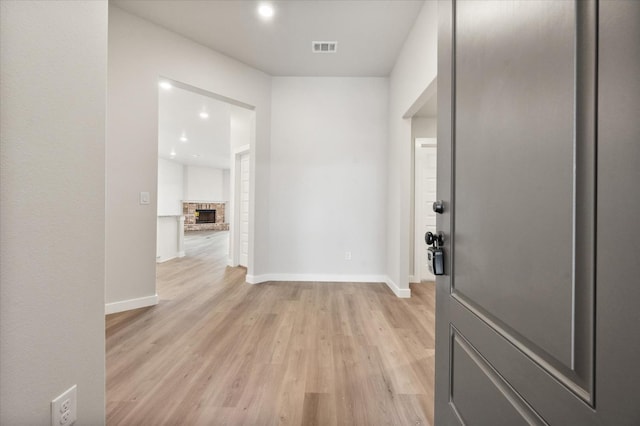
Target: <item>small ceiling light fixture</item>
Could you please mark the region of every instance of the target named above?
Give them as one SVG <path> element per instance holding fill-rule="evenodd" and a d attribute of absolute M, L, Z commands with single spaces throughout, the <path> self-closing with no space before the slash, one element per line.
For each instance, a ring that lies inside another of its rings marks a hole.
<path fill-rule="evenodd" d="M 175 150 L 172 150 L 170 154 L 170 155 L 172 158 L 176 156 L 176 154 Z"/>
<path fill-rule="evenodd" d="M 160 87 L 165 90 L 169 90 L 173 87 L 171 83 L 170 82 L 165 80 L 166 81 L 161 81 L 159 84 Z"/>
<path fill-rule="evenodd" d="M 183 133 L 180 138 L 180 141 L 184 143 L 186 143 L 188 140 L 185 134 L 186 133 Z"/>
<path fill-rule="evenodd" d="M 271 19 L 274 15 L 275 12 L 273 6 L 270 4 L 264 3 L 259 6 L 258 11 L 258 12 L 261 17 L 262 18 L 266 20 Z"/>
<path fill-rule="evenodd" d="M 199 116 L 204 119 L 206 119 L 210 116 L 209 115 L 206 111 L 203 111 L 199 113 Z"/>

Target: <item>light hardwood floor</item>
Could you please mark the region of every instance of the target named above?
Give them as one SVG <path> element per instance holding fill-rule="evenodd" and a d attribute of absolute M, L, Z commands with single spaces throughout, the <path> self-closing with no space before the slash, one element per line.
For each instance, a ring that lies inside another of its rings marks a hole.
<path fill-rule="evenodd" d="M 227 232 L 201 232 L 185 237 L 187 257 L 159 264 L 157 274 L 160 302 L 157 306 L 107 316 L 107 424 L 115 425 L 432 425 L 433 413 L 434 343 L 434 285 L 427 283 L 412 286 L 412 299 L 399 299 L 383 284 L 348 284 L 275 282 L 252 285 L 244 283 L 245 269 L 225 267 Z"/>

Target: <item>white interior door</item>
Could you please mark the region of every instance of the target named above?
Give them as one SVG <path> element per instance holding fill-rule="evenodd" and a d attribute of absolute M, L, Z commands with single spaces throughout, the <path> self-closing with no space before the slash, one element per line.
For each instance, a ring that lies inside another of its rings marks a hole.
<path fill-rule="evenodd" d="M 239 247 L 240 249 L 239 264 L 246 267 L 248 263 L 249 225 L 249 154 L 246 153 L 240 156 L 240 176 L 239 213 L 240 222 L 239 220 L 240 242 Z"/>
<path fill-rule="evenodd" d="M 429 272 L 427 264 L 427 247 L 424 241 L 424 234 L 429 231 L 436 233 L 436 218 L 432 206 L 436 199 L 437 165 L 437 154 L 436 139 L 416 138 L 415 159 L 415 228 L 416 232 L 415 239 L 415 274 L 417 279 L 421 281 L 433 281 L 435 277 Z"/>

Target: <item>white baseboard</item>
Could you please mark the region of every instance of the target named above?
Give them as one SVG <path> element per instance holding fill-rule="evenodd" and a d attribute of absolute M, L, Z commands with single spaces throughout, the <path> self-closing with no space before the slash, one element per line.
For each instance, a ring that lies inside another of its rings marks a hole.
<path fill-rule="evenodd" d="M 184 255 L 180 256 L 180 253 L 175 253 L 169 256 L 160 256 L 156 257 L 156 263 L 163 263 L 176 258 L 179 257 L 183 257 Z"/>
<path fill-rule="evenodd" d="M 340 283 L 350 282 L 369 283 L 385 283 L 393 292 L 399 298 L 411 298 L 411 289 L 400 289 L 388 276 L 382 275 L 345 275 L 323 274 L 274 274 L 252 275 L 247 274 L 246 278 L 246 282 L 250 284 L 257 284 L 270 281 L 288 281 Z"/>
<path fill-rule="evenodd" d="M 186 255 L 185 251 L 180 251 L 168 256 L 160 256 L 156 257 L 156 263 L 163 263 L 176 258 L 181 258 L 186 256 Z"/>
<path fill-rule="evenodd" d="M 156 295 L 126 300 L 115 302 L 105 304 L 105 315 L 121 312 L 144 307 L 153 306 L 158 304 L 159 298 L 157 294 Z"/>
<path fill-rule="evenodd" d="M 408 279 L 409 283 L 418 283 L 421 281 L 414 276 L 416 275 L 409 275 Z"/>
<path fill-rule="evenodd" d="M 395 295 L 400 298 L 410 298 L 411 296 L 411 290 L 409 289 L 403 289 L 399 288 L 397 284 L 389 277 L 386 277 L 385 283 L 386 283 L 388 287 L 392 290 Z"/>
<path fill-rule="evenodd" d="M 386 276 L 382 275 L 354 275 L 332 274 L 274 274 L 252 275 L 247 274 L 246 278 L 246 282 L 250 284 L 256 284 L 271 281 L 285 281 L 316 282 L 339 283 L 347 283 L 351 282 L 366 283 L 386 283 Z"/>
<path fill-rule="evenodd" d="M 246 283 L 251 284 L 257 284 L 268 281 L 268 279 L 264 279 L 265 275 L 261 275 L 257 276 L 248 274 L 246 274 L 245 281 Z M 233 265 L 228 265 L 231 266 Z"/>

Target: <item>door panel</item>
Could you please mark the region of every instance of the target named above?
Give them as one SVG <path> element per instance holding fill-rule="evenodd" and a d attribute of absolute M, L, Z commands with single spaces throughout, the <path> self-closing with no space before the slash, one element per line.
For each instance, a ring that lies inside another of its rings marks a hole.
<path fill-rule="evenodd" d="M 548 354 L 570 369 L 572 365 L 573 241 L 574 175 L 574 61 L 575 5 L 570 2 L 539 2 L 524 0 L 505 7 L 504 2 L 490 3 L 471 1 L 458 1 L 456 16 L 456 109 L 455 240 L 454 290 L 465 296 L 465 301 L 482 310 L 522 339 L 531 350 Z M 553 214 L 544 206 L 552 206 Z"/>
<path fill-rule="evenodd" d="M 478 317 L 462 304 L 453 302 L 449 307 L 449 316 L 455 319 L 451 324 L 483 358 L 527 403 L 531 405 L 545 422 L 552 425 L 589 425 L 592 410 L 587 403 L 574 392 L 559 383 L 557 379 L 524 352 L 514 349 L 513 345 L 500 333 L 486 321 L 479 321 Z M 571 412 L 571 423 L 567 423 L 564 410 Z M 440 308 L 444 305 L 437 301 L 437 316 L 441 318 Z M 436 376 L 442 371 L 441 366 L 436 368 Z M 443 349 L 437 341 L 436 346 L 436 351 Z M 477 423 L 471 418 L 468 424 L 484 424 Z M 508 423 L 496 423 L 495 425 L 508 425 Z M 550 371 L 553 367 L 547 367 Z"/>
<path fill-rule="evenodd" d="M 500 424 L 518 425 L 537 424 L 545 424 L 542 420 L 531 408 L 496 372 L 456 329 L 452 327 L 451 332 L 452 374 L 452 393 L 451 397 L 452 405 L 459 420 L 463 423 L 474 423 L 491 425 Z M 485 408 L 491 406 L 490 410 Z"/>
<path fill-rule="evenodd" d="M 534 0 L 506 1 L 442 1 L 439 8 L 438 86 L 438 198 L 445 200 L 445 212 L 437 217 L 437 229 L 445 234 L 445 275 L 437 277 L 436 424 L 517 424 L 521 421 L 563 425 L 640 424 L 640 412 L 634 387 L 640 380 L 639 292 L 636 278 L 640 275 L 640 189 L 640 150 L 638 120 L 640 116 L 640 2 L 554 1 Z"/>
<path fill-rule="evenodd" d="M 506 2 L 459 1 L 456 6 L 455 73 L 455 123 L 453 193 L 455 232 L 452 243 L 452 296 L 505 338 L 524 357 L 533 361 L 587 402 L 592 403 L 594 278 L 593 259 L 595 169 L 594 165 L 595 135 L 583 128 L 594 125 L 595 97 L 595 53 L 589 54 L 588 48 L 595 49 L 595 8 L 586 3 L 531 1 Z"/>

